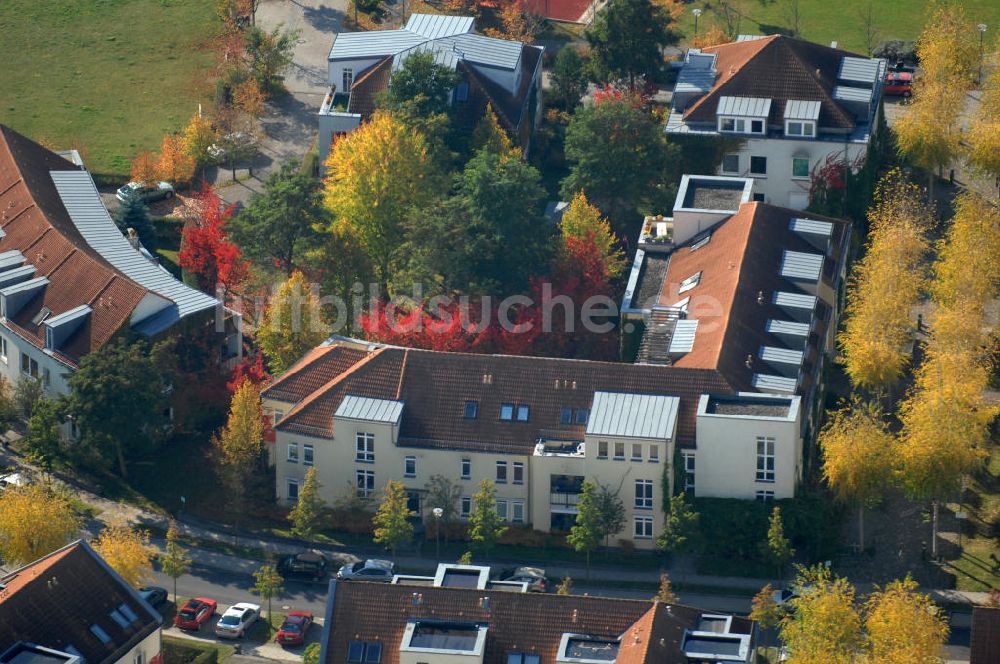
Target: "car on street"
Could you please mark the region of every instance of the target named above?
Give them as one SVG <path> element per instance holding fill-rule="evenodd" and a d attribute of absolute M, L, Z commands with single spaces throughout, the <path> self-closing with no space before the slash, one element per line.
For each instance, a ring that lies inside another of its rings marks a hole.
<path fill-rule="evenodd" d="M 887 74 L 883 89 L 885 94 L 899 96 L 906 98 L 910 97 L 912 93 L 913 73 L 909 72 L 891 72 Z"/>
<path fill-rule="evenodd" d="M 303 645 L 308 631 L 314 621 L 314 616 L 311 612 L 301 611 L 290 611 L 286 616 L 275 638 L 275 642 L 283 646 L 296 645 Z"/>
<path fill-rule="evenodd" d="M 139 589 L 138 593 L 146 602 L 155 607 L 165 602 L 167 599 L 168 594 L 166 589 L 158 586 L 147 586 Z"/>
<path fill-rule="evenodd" d="M 175 626 L 184 630 L 200 630 L 203 624 L 209 621 L 215 613 L 218 605 L 216 600 L 205 598 L 192 598 L 178 611 L 175 620 Z"/>
<path fill-rule="evenodd" d="M 282 557 L 277 563 L 277 570 L 284 579 L 295 578 L 313 580 L 321 580 L 327 577 L 328 571 L 328 561 L 325 555 L 318 551 L 306 551 L 299 553 Z"/>
<path fill-rule="evenodd" d="M 145 186 L 141 183 L 132 181 L 118 189 L 116 193 L 116 197 L 119 201 L 124 202 L 131 196 L 137 195 L 141 197 L 144 202 L 151 202 L 171 198 L 176 194 L 173 186 L 166 182 L 160 182 Z"/>
<path fill-rule="evenodd" d="M 369 559 L 342 566 L 337 575 L 338 580 L 355 580 L 379 582 L 390 582 L 395 574 L 395 566 L 391 561 L 378 559 Z"/>
<path fill-rule="evenodd" d="M 528 592 L 549 592 L 553 589 L 552 585 L 546 577 L 544 569 L 533 567 L 520 567 L 516 568 L 510 568 L 502 571 L 497 579 L 503 581 L 523 582 L 528 583 Z"/>
<path fill-rule="evenodd" d="M 220 638 L 243 638 L 248 630 L 260 616 L 260 605 L 248 603 L 238 603 L 231 606 L 222 616 L 217 623 L 215 629 L 216 636 Z"/>

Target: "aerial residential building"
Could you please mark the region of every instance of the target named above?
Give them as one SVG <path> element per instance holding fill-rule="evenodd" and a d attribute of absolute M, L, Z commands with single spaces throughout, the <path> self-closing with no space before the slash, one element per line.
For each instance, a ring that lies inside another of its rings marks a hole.
<path fill-rule="evenodd" d="M 161 616 L 144 600 L 83 540 L 74 542 L 0 578 L 0 662 L 15 664 L 26 662 L 54 664 L 159 664 L 161 660 Z"/>
<path fill-rule="evenodd" d="M 708 613 L 692 607 L 652 601 L 614 599 L 601 597 L 514 592 L 483 586 L 424 586 L 344 582 L 335 580 L 330 583 L 320 658 L 320 664 L 410 664 L 451 662 L 457 664 L 554 664 L 563 662 L 636 664 L 755 663 L 759 632 L 754 621 L 729 615 Z"/>
<path fill-rule="evenodd" d="M 669 134 L 706 136 L 732 140 L 733 146 L 723 157 L 717 172 L 722 175 L 747 176 L 755 178 L 755 200 L 795 209 L 805 209 L 809 203 L 811 176 L 833 159 L 853 165 L 864 158 L 877 124 L 882 82 L 886 72 L 886 62 L 783 35 L 763 37 L 741 36 L 739 41 L 701 49 L 689 49 L 680 69 L 665 130 Z"/>
<path fill-rule="evenodd" d="M 0 374 L 13 384 L 21 374 L 37 378 L 51 394 L 67 393 L 66 380 L 86 354 L 99 349 L 114 338 L 132 333 L 153 339 L 202 331 L 218 337 L 219 362 L 233 364 L 242 350 L 238 315 L 226 310 L 218 300 L 183 284 L 118 230 L 103 203 L 88 171 L 0 124 Z"/>
<path fill-rule="evenodd" d="M 451 68 L 463 79 L 450 95 L 456 119 L 472 129 L 490 104 L 501 123 L 524 149 L 528 148 L 531 135 L 541 115 L 541 62 L 542 48 L 517 41 L 493 38 L 474 33 L 474 17 L 413 14 L 402 29 L 337 33 L 329 54 L 329 91 L 319 111 L 320 158 L 325 161 L 334 137 L 350 132 L 374 112 L 377 96 L 388 89 L 392 74 L 400 69 L 411 54 L 431 53 L 438 64 Z"/>

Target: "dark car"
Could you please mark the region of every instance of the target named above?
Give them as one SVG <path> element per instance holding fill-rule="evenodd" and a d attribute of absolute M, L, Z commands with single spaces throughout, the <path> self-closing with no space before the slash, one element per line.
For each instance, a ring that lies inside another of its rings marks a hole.
<path fill-rule="evenodd" d="M 316 580 L 320 580 L 326 577 L 328 573 L 328 560 L 320 551 L 306 551 L 297 554 L 285 556 L 279 560 L 277 567 L 278 572 L 285 578 L 294 578 Z"/>
<path fill-rule="evenodd" d="M 165 602 L 167 599 L 168 594 L 166 589 L 158 586 L 147 586 L 139 589 L 138 593 L 146 602 L 155 607 Z"/>
<path fill-rule="evenodd" d="M 287 614 L 276 636 L 275 642 L 281 645 L 299 645 L 303 644 L 308 631 L 314 620 L 314 616 L 311 612 L 299 611 L 292 611 Z"/>
<path fill-rule="evenodd" d="M 909 98 L 912 94 L 913 74 L 908 72 L 890 72 L 886 77 L 884 85 L 884 92 L 888 95 L 894 95 Z"/>
<path fill-rule="evenodd" d="M 532 567 L 521 567 L 503 570 L 498 578 L 502 581 L 510 581 L 527 583 L 528 592 L 541 592 L 543 593 L 552 591 L 552 585 L 546 577 L 543 569 Z"/>

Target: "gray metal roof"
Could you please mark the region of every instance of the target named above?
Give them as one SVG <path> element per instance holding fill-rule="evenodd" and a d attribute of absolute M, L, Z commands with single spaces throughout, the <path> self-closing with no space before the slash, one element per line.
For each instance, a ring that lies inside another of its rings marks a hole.
<path fill-rule="evenodd" d="M 628 437 L 662 440 L 672 438 L 674 434 L 679 403 L 679 398 L 670 396 L 617 393 L 598 391 L 594 395 L 586 431 L 586 435 L 603 436 Z"/>
<path fill-rule="evenodd" d="M 474 17 L 422 14 L 411 14 L 404 29 L 430 39 L 435 39 L 470 32 L 474 29 Z"/>
<path fill-rule="evenodd" d="M 822 221 L 803 218 L 794 218 L 790 220 L 789 229 L 796 233 L 805 234 L 818 235 L 826 237 L 832 236 L 833 230 L 833 226 L 831 222 Z"/>
<path fill-rule="evenodd" d="M 781 392 L 794 393 L 797 385 L 797 379 L 767 374 L 760 374 L 754 373 L 752 380 L 753 387 L 758 390 L 764 392 Z"/>
<path fill-rule="evenodd" d="M 360 420 L 392 424 L 398 424 L 401 416 L 404 404 L 400 401 L 363 397 L 352 395 L 345 395 L 340 403 L 334 416 L 340 418 Z"/>
<path fill-rule="evenodd" d="M 822 102 L 816 101 L 788 100 L 785 105 L 784 118 L 787 120 L 806 120 L 817 121 L 819 117 Z"/>
<path fill-rule="evenodd" d="M 691 351 L 695 342 L 696 331 L 699 323 L 699 319 L 681 319 L 676 321 L 670 343 L 668 353 L 686 353 Z"/>
<path fill-rule="evenodd" d="M 335 35 L 328 59 L 335 60 L 377 58 L 396 54 L 402 51 L 427 41 L 426 37 L 410 31 L 409 30 L 383 30 L 359 32 L 346 32 Z"/>
<path fill-rule="evenodd" d="M 522 43 L 517 41 L 498 39 L 477 34 L 470 33 L 439 39 L 444 43 L 454 45 L 464 61 L 476 64 L 510 70 L 514 70 L 518 65 L 523 47 Z"/>
<path fill-rule="evenodd" d="M 744 97 L 738 97 L 720 96 L 717 109 L 717 115 L 760 118 L 768 116 L 772 100 L 768 98 Z"/>
<path fill-rule="evenodd" d="M 802 362 L 803 358 L 803 351 L 764 345 L 760 347 L 759 355 L 760 359 L 766 362 L 773 363 L 787 364 L 799 366 Z"/>
<path fill-rule="evenodd" d="M 182 318 L 197 312 L 215 308 L 219 303 L 216 299 L 182 283 L 163 268 L 143 256 L 123 237 L 108 213 L 88 171 L 50 171 L 51 176 L 61 200 L 71 220 L 86 242 L 117 270 L 144 288 L 169 300 L 176 305 L 175 318 Z"/>
<path fill-rule="evenodd" d="M 780 270 L 781 276 L 795 280 L 818 281 L 820 276 L 825 256 L 821 254 L 784 250 Z"/>
<path fill-rule="evenodd" d="M 717 58 L 717 54 L 713 53 L 703 53 L 697 49 L 689 49 L 685 57 L 685 65 L 683 69 L 694 70 L 709 70 L 714 69 Z"/>
<path fill-rule="evenodd" d="M 864 83 L 873 84 L 878 80 L 880 65 L 880 61 L 876 59 L 852 57 L 853 56 L 846 56 L 842 59 L 838 75 L 838 79 L 844 81 L 860 82 Z"/>
<path fill-rule="evenodd" d="M 431 41 L 423 43 L 399 53 L 393 58 L 392 70 L 396 71 L 402 67 L 408 57 L 413 54 L 420 53 L 432 53 L 435 63 L 449 68 L 453 70 L 457 67 L 460 57 L 459 53 L 452 47 L 439 41 Z"/>
<path fill-rule="evenodd" d="M 15 249 L 0 253 L 0 271 L 6 270 L 23 265 L 26 259 L 24 255 L 20 251 Z"/>
<path fill-rule="evenodd" d="M 36 271 L 35 266 L 29 264 L 24 266 L 5 269 L 0 273 L 0 289 L 8 285 L 31 279 L 34 275 Z"/>
<path fill-rule="evenodd" d="M 833 92 L 834 99 L 839 101 L 859 103 L 869 103 L 874 93 L 871 89 L 849 86 L 835 86 Z"/>
<path fill-rule="evenodd" d="M 815 308 L 817 297 L 813 295 L 787 292 L 785 291 L 775 291 L 773 298 L 773 303 L 780 307 L 804 309 L 812 311 Z"/>
<path fill-rule="evenodd" d="M 90 314 L 93 308 L 86 304 L 82 304 L 60 314 L 50 317 L 45 320 L 45 325 L 52 328 L 73 322 Z"/>
<path fill-rule="evenodd" d="M 766 325 L 766 331 L 771 334 L 781 334 L 785 335 L 807 337 L 810 331 L 810 325 L 806 323 L 791 321 L 773 319 L 769 319 Z"/>
<path fill-rule="evenodd" d="M 716 73 L 713 69 L 693 67 L 690 65 L 686 65 L 679 72 L 676 84 L 674 90 L 674 94 L 687 93 L 704 93 L 711 89 L 715 81 Z"/>
<path fill-rule="evenodd" d="M 754 41 L 766 38 L 766 35 L 757 35 L 745 34 L 741 34 L 737 36 L 736 42 Z"/>

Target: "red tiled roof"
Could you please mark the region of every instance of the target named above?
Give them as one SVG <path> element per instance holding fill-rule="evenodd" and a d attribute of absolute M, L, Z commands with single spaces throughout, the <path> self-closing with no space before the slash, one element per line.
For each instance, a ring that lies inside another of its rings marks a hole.
<path fill-rule="evenodd" d="M 770 124 L 783 124 L 785 103 L 789 100 L 816 101 L 822 102 L 818 126 L 851 129 L 856 125 L 853 115 L 834 100 L 832 95 L 842 58 L 846 56 L 863 57 L 849 52 L 782 35 L 773 35 L 762 39 L 724 44 L 701 49 L 706 53 L 715 53 L 718 76 L 711 90 L 686 109 L 684 121 L 714 123 L 719 100 L 722 96 L 771 98 Z"/>
<path fill-rule="evenodd" d="M 571 22 L 580 22 L 589 7 L 592 3 L 591 0 L 522 0 L 521 7 L 524 12 L 556 20 Z"/>
<path fill-rule="evenodd" d="M 321 388 L 324 384 L 353 366 L 367 355 L 367 351 L 360 347 L 351 346 L 344 343 L 334 343 L 317 346 L 279 376 L 275 377 L 262 391 L 262 397 L 290 403 L 298 403 Z"/>

